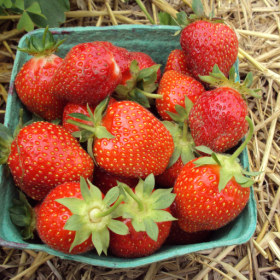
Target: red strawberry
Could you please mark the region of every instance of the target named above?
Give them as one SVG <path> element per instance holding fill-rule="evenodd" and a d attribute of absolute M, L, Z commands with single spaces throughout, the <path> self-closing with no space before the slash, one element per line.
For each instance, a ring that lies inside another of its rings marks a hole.
<path fill-rule="evenodd" d="M 164 97 L 161 99 L 156 99 L 156 107 L 158 112 L 163 119 L 168 120 L 173 120 L 166 112 L 167 111 L 174 113 L 176 113 L 175 105 L 177 104 L 183 106 L 184 106 L 185 96 L 187 96 L 194 104 L 200 96 L 205 92 L 205 90 L 201 83 L 197 81 L 193 78 L 189 76 L 185 75 L 173 70 L 165 72 L 160 82 L 158 90 L 158 94 L 162 95 Z"/>
<path fill-rule="evenodd" d="M 151 67 L 152 66 L 157 64 L 153 61 L 153 60 L 148 54 L 141 52 L 130 52 L 130 55 L 131 61 L 136 60 L 138 63 L 140 70 Z M 157 76 L 156 83 L 159 83 L 161 76 L 161 71 L 159 68 L 157 71 Z"/>
<path fill-rule="evenodd" d="M 174 144 L 171 135 L 161 122 L 153 116 L 150 112 L 140 105 L 134 102 L 128 101 L 121 101 L 108 107 L 106 113 L 102 119 L 102 125 L 112 136 L 111 140 L 107 136 L 96 138 L 94 142 L 94 153 L 95 159 L 98 165 L 105 170 L 111 173 L 122 176 L 136 178 L 140 177 L 145 178 L 151 173 L 157 175 L 163 172 L 166 168 L 174 148 Z"/>
<path fill-rule="evenodd" d="M 210 231 L 187 232 L 181 229 L 179 225 L 177 219 L 176 221 L 172 221 L 172 224 L 171 229 L 169 235 L 164 244 L 165 245 L 184 245 L 191 244 L 200 243 L 204 242 L 209 235 Z M 173 217 L 178 218 L 176 203 L 174 201 L 170 207 L 171 213 Z"/>
<path fill-rule="evenodd" d="M 27 44 L 27 48 L 18 49 L 20 50 L 34 56 L 24 64 L 18 73 L 15 80 L 15 88 L 20 99 L 29 111 L 38 115 L 47 121 L 51 121 L 62 117 L 63 108 L 66 104 L 64 101 L 60 100 L 51 93 L 48 89 L 51 80 L 56 71 L 63 62 L 63 59 L 54 54 L 52 54 L 58 50 L 58 46 L 65 41 L 56 42 L 46 27 L 43 37 L 45 39 L 43 44 L 38 38 L 31 37 Z M 34 46 L 36 40 L 36 48 Z"/>
<path fill-rule="evenodd" d="M 180 40 L 181 46 L 186 55 L 187 67 L 194 78 L 199 80 L 199 76 L 209 75 L 212 71 L 216 63 L 225 76 L 228 76 L 230 69 L 236 60 L 238 52 L 238 40 L 234 31 L 224 23 L 218 23 L 207 20 L 198 20 L 193 22 L 184 28 L 181 34 Z"/>
<path fill-rule="evenodd" d="M 114 57 L 115 60 L 120 69 L 122 75 L 122 79 L 120 82 L 120 84 L 125 85 L 127 80 L 131 78 L 130 67 L 131 61 L 130 52 L 124 48 L 123 48 L 116 46 L 109 42 L 103 42 L 103 43 L 107 48 L 109 50 L 113 53 Z"/>
<path fill-rule="evenodd" d="M 88 103 L 91 106 L 97 104 L 111 94 L 119 83 L 121 79 L 121 75 L 120 70 L 114 59 L 113 55 L 102 42 L 94 42 L 90 43 L 84 43 L 74 46 L 69 52 L 65 58 L 64 61 L 55 74 L 50 84 L 50 89 L 53 94 L 58 97 L 73 103 L 84 105 Z"/>
<path fill-rule="evenodd" d="M 216 89 L 207 92 L 201 96 L 191 109 L 189 117 L 189 123 L 192 135 L 195 142 L 196 146 L 204 145 L 216 152 L 223 152 L 235 146 L 244 136 L 248 128 L 248 124 L 245 119 L 248 111 L 247 105 L 243 98 L 243 95 L 248 94 L 260 98 L 255 92 L 258 90 L 251 90 L 247 88 L 251 83 L 252 77 L 250 72 L 242 85 L 240 85 L 239 81 L 234 82 L 235 74 L 234 67 L 232 68 L 229 80 L 228 81 L 215 65 L 213 72 L 210 77 L 202 77 L 203 81 L 207 81 L 210 85 L 217 85 Z"/>
<path fill-rule="evenodd" d="M 249 134 L 244 142 L 233 155 L 229 156 L 215 153 L 206 147 L 196 148 L 203 152 L 211 154 L 213 157 L 203 157 L 193 160 L 185 165 L 177 178 L 174 188 L 174 192 L 176 195 L 175 202 L 177 206 L 178 215 L 179 219 L 178 223 L 183 230 L 190 231 L 188 223 L 180 222 L 181 218 L 189 221 L 197 225 L 197 230 L 213 230 L 224 226 L 237 217 L 247 204 L 250 194 L 250 186 L 255 182 L 242 174 L 255 176 L 258 173 L 251 173 L 243 170 L 239 164 L 235 159 L 247 145 L 251 138 L 254 130 L 253 125 L 250 119 L 247 116 L 246 118 L 250 126 L 250 130 Z"/>
<path fill-rule="evenodd" d="M 69 254 L 79 254 L 90 250 L 95 247 L 99 255 L 103 252 L 107 255 L 107 248 L 109 244 L 109 232 L 108 228 L 115 231 L 119 234 L 127 234 L 128 230 L 125 225 L 112 219 L 112 213 L 122 201 L 122 197 L 117 200 L 119 192 L 117 187 L 113 190 L 103 199 L 103 194 L 96 187 L 89 183 L 91 189 L 89 189 L 85 180 L 81 176 L 81 183 L 75 182 L 65 183 L 54 188 L 47 196 L 42 203 L 37 218 L 37 230 L 42 241 L 54 249 Z M 111 209 L 109 205 L 115 202 L 115 204 Z"/>
<path fill-rule="evenodd" d="M 5 157 L 2 153 L 2 164 L 7 162 L 14 179 L 15 184 L 29 196 L 36 200 L 41 200 L 46 196 L 48 192 L 56 186 L 65 182 L 78 181 L 81 176 L 92 179 L 94 166 L 93 161 L 89 155 L 84 151 L 76 139 L 66 130 L 61 126 L 45 122 L 36 122 L 26 126 L 20 130 L 14 140 L 10 134 L 8 140 L 1 139 L 5 145 Z M 8 134 L 7 127 L 4 131 Z"/>
<path fill-rule="evenodd" d="M 143 257 L 150 255 L 160 248 L 170 233 L 171 221 L 175 219 L 171 216 L 169 206 L 173 202 L 175 195 L 169 192 L 173 189 L 160 189 L 153 191 L 154 185 L 155 184 L 153 175 L 152 174 L 147 177 L 145 181 L 140 180 L 134 191 L 122 183 L 119 184 L 123 194 L 125 195 L 125 204 L 120 205 L 123 215 L 118 220 L 126 224 L 129 229 L 129 234 L 121 236 L 111 232 L 110 249 L 113 254 L 120 257 L 131 258 Z"/>
<path fill-rule="evenodd" d="M 179 49 L 174 49 L 169 55 L 166 64 L 165 68 L 164 73 L 171 70 L 174 70 L 182 74 L 189 75 L 191 74 L 187 68 L 187 63 L 184 51 Z"/>
<path fill-rule="evenodd" d="M 99 188 L 103 194 L 105 194 L 113 187 L 117 186 L 117 181 L 127 184 L 130 188 L 135 188 L 135 187 L 138 183 L 139 180 L 136 178 L 132 178 L 124 177 L 112 174 L 108 172 L 97 166 L 95 166 L 95 168 L 93 180 L 93 184 Z"/>

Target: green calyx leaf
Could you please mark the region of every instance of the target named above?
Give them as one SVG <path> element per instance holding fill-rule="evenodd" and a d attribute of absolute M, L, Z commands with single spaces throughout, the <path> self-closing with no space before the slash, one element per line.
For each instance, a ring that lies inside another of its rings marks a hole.
<path fill-rule="evenodd" d="M 163 95 L 153 94 L 153 93 L 157 88 L 159 84 L 156 84 L 157 76 L 157 72 L 161 65 L 157 64 L 150 67 L 139 70 L 138 62 L 135 60 L 133 60 L 130 67 L 131 79 L 126 82 L 126 85 L 118 85 L 114 92 L 116 93 L 115 98 L 119 100 L 131 100 L 138 103 L 146 108 L 149 108 L 151 103 L 150 99 L 161 99 Z"/>
<path fill-rule="evenodd" d="M 194 148 L 200 152 L 202 152 L 209 155 L 213 155 L 211 154 L 214 153 L 214 151 L 213 151 L 209 148 L 205 146 L 197 146 Z"/>
<path fill-rule="evenodd" d="M 194 12 L 197 17 L 202 17 L 204 14 L 204 8 L 202 3 L 201 0 L 193 0 L 192 4 L 192 8 Z"/>
<path fill-rule="evenodd" d="M 122 209 L 123 214 L 122 215 L 123 218 L 131 218 L 132 225 L 137 232 L 142 231 L 146 231 L 149 237 L 153 239 L 153 240 L 157 240 L 158 236 L 158 229 L 157 222 L 161 222 L 175 220 L 168 212 L 164 210 L 170 206 L 174 200 L 176 195 L 171 193 L 172 189 L 158 189 L 153 191 L 155 183 L 154 175 L 150 174 L 144 181 L 140 180 L 134 191 L 124 184 L 120 184 L 120 192 L 125 194 L 126 199 Z"/>
<path fill-rule="evenodd" d="M 33 233 L 36 227 L 36 215 L 34 210 L 29 204 L 24 194 L 20 191 L 19 192 L 19 199 L 13 199 L 13 206 L 9 209 L 10 217 L 12 221 L 19 229 L 21 235 L 24 240 L 27 239 L 34 238 L 34 234 Z"/>
<path fill-rule="evenodd" d="M 158 15 L 159 21 L 160 23 L 158 24 L 163 25 L 176 26 L 178 25 L 174 19 L 173 19 L 171 15 L 166 12 L 159 12 Z"/>
<path fill-rule="evenodd" d="M 240 83 L 240 81 L 235 81 L 235 66 L 232 66 L 231 70 L 230 68 L 229 79 L 226 78 L 224 74 L 220 71 L 217 65 L 216 64 L 214 65 L 212 73 L 209 74 L 209 76 L 199 76 L 199 78 L 203 81 L 207 83 L 212 87 L 216 88 L 221 87 L 229 87 L 237 91 L 244 97 L 245 95 L 249 95 L 259 99 L 262 97 L 256 93 L 261 90 L 258 89 L 252 89 L 248 88 L 252 85 L 253 80 L 253 76 L 251 72 L 247 74 L 247 75 L 243 83 Z"/>
<path fill-rule="evenodd" d="M 26 39 L 26 43 L 27 47 L 25 48 L 18 48 L 19 51 L 25 52 L 31 55 L 36 56 L 45 56 L 49 55 L 58 51 L 58 48 L 66 39 L 60 41 L 56 41 L 53 36 L 51 32 L 48 29 L 48 25 L 45 29 L 42 39 L 40 39 L 37 37 L 31 36 L 30 39 Z M 34 2 L 27 10 L 23 14 L 19 22 L 21 28 L 21 24 L 25 24 L 31 21 L 30 17 L 29 16 L 27 12 L 32 12 L 35 13 L 36 10 L 39 9 L 38 12 L 39 14 L 40 7 L 36 5 L 38 5 L 38 3 Z M 32 26 L 27 27 L 30 29 L 31 27 Z M 33 26 L 32 22 L 31 23 Z"/>
<path fill-rule="evenodd" d="M 113 219 L 122 216 L 122 211 L 117 210 L 124 198 L 121 194 L 119 197 L 119 188 L 115 187 L 110 190 L 103 199 L 103 196 L 99 188 L 95 186 L 88 180 L 86 181 L 82 176 L 80 179 L 80 188 L 82 196 L 82 200 L 75 197 L 68 197 L 55 200 L 69 209 L 72 214 L 66 222 L 64 229 L 72 231 L 75 231 L 75 239 L 71 245 L 70 252 L 76 246 L 82 243 L 91 237 L 91 239 L 99 255 L 103 252 L 107 255 L 107 251 L 109 244 L 109 229 L 119 234 L 127 234 L 128 230 L 127 226 L 121 222 L 115 220 Z"/>

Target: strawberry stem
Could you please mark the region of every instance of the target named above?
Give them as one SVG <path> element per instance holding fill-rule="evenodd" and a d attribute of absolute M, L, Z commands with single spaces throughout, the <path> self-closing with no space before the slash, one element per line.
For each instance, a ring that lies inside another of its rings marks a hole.
<path fill-rule="evenodd" d="M 159 94 L 155 94 L 146 92 L 141 90 L 138 88 L 136 89 L 141 92 L 141 93 L 147 97 L 149 97 L 155 99 L 162 99 L 163 97 L 163 95 Z"/>
<path fill-rule="evenodd" d="M 123 189 L 135 200 L 138 205 L 139 209 L 140 212 L 144 211 L 144 206 L 142 202 L 128 186 L 123 186 Z"/>
<path fill-rule="evenodd" d="M 185 143 L 186 142 L 188 141 L 187 137 L 188 133 L 188 120 L 184 120 L 183 124 L 183 128 L 182 139 Z"/>
<path fill-rule="evenodd" d="M 122 201 L 123 201 L 124 197 L 123 195 L 120 195 L 116 202 L 114 204 L 111 208 L 104 212 L 100 212 L 95 214 L 94 217 L 97 218 L 101 218 L 106 216 L 112 213 L 119 205 Z"/>
<path fill-rule="evenodd" d="M 232 155 L 229 159 L 229 162 L 233 163 L 235 160 L 241 153 L 245 148 L 251 139 L 253 135 L 254 131 L 254 127 L 252 122 L 250 118 L 247 115 L 246 118 L 245 118 L 249 125 L 249 132 L 245 140 L 242 144 Z"/>

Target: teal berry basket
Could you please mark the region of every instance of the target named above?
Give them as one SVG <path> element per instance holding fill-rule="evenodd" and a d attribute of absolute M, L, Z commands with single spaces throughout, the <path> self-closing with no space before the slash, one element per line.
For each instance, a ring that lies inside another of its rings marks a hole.
<path fill-rule="evenodd" d="M 7 247 L 22 249 L 28 249 L 46 252 L 64 259 L 72 260 L 93 265 L 114 268 L 133 268 L 188 254 L 193 252 L 225 246 L 241 244 L 247 242 L 254 233 L 256 226 L 257 211 L 252 188 L 250 198 L 248 204 L 239 216 L 225 227 L 215 231 L 207 242 L 191 245 L 169 246 L 164 246 L 151 256 L 134 259 L 127 259 L 115 257 L 111 255 L 106 256 L 102 255 L 100 256 L 94 251 L 79 255 L 67 255 L 52 249 L 46 245 L 31 243 L 27 241 L 23 241 L 18 231 L 12 223 L 10 219 L 8 210 L 12 205 L 12 199 L 17 197 L 18 195 L 15 185 L 11 176 L 7 177 L 3 166 L 1 166 L 0 189 L 0 201 L 3 207 L 0 213 L 0 244 Z M 172 26 L 152 26 L 130 25 L 120 25 L 122 26 L 102 27 L 81 27 L 52 29 L 55 38 L 66 39 L 65 43 L 61 46 L 57 55 L 63 58 L 72 47 L 82 42 L 101 41 L 109 41 L 118 46 L 127 48 L 130 51 L 139 51 L 147 53 L 152 57 L 154 61 L 162 65 L 162 71 L 168 56 L 171 51 L 180 48 L 179 36 L 173 37 L 172 35 L 180 28 Z M 19 99 L 15 90 L 14 83 L 15 78 L 22 65 L 31 58 L 28 54 L 21 52 L 17 52 L 12 73 L 5 117 L 5 125 L 13 131 L 18 123 L 19 115 L 19 109 L 24 107 L 24 121 L 30 120 L 31 116 Z M 19 43 L 19 47 L 24 47 L 26 38 L 35 35 L 42 38 L 43 29 L 38 29 L 23 36 Z M 240 160 L 243 167 L 249 167 L 247 149 L 240 156 Z M 235 64 L 236 68 L 237 77 L 239 77 L 237 60 Z"/>

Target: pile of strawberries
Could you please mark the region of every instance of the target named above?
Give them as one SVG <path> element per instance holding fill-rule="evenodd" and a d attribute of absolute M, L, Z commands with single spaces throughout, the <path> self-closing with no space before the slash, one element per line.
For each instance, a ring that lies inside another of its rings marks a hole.
<path fill-rule="evenodd" d="M 236 81 L 234 63 L 237 59 L 238 43 L 235 32 L 223 23 L 193 17 L 180 35 L 182 50 L 176 49 L 170 53 L 162 77 L 160 68 L 148 54 L 128 51 L 109 42 L 89 42 L 74 46 L 63 60 L 54 54 L 62 41 L 57 42 L 46 28 L 42 41 L 35 37 L 31 37 L 25 49 L 19 49 L 35 56 L 23 65 L 16 78 L 15 85 L 19 98 L 36 119 L 25 124 L 20 121 L 14 135 L 2 125 L 1 129 L 6 136 L 0 138 L 1 164 L 7 163 L 16 184 L 28 197 L 28 201 L 22 192 L 20 198 L 10 210 L 10 218 L 19 227 L 24 238 L 30 238 L 35 230 L 43 242 L 56 250 L 71 254 L 95 250 L 100 254 L 108 250 L 116 256 L 132 258 L 150 255 L 164 244 L 189 244 L 204 241 L 211 231 L 223 227 L 235 218 L 244 208 L 248 201 L 253 180 L 249 177 L 257 174 L 243 170 L 237 158 L 253 135 L 253 124 L 247 116 L 248 109 L 243 97 L 248 94 L 258 97 L 255 90 L 249 90 L 252 78 L 250 73 L 242 85 Z M 238 144 L 250 128 L 246 139 L 232 155 L 222 154 Z M 28 203 L 38 201 L 34 209 Z M 28 220 L 22 217 L 28 213 Z"/>

